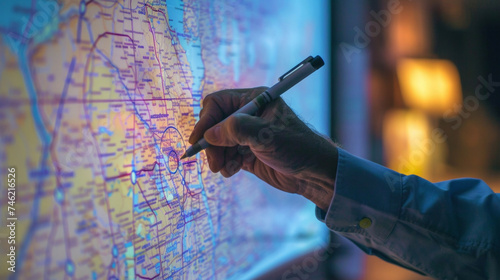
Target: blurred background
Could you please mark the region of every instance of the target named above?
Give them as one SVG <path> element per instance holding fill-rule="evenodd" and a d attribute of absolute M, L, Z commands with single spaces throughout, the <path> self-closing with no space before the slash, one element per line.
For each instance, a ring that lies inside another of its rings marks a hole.
<path fill-rule="evenodd" d="M 331 3 L 332 86 L 332 109 L 331 136 L 349 152 L 384 165 L 405 174 L 416 174 L 434 182 L 461 177 L 481 178 L 496 192 L 500 192 L 500 132 L 500 38 L 500 2 L 487 0 L 428 0 L 416 1 L 404 0 L 342 1 L 338 0 Z M 316 275 L 309 279 L 415 280 L 428 278 L 384 262 L 375 257 L 364 255 L 356 248 L 333 234 L 332 239 L 344 245 L 334 249 L 328 260 L 320 265 Z M 308 256 L 293 262 L 299 265 L 304 263 Z M 293 263 L 282 266 L 289 269 Z"/>

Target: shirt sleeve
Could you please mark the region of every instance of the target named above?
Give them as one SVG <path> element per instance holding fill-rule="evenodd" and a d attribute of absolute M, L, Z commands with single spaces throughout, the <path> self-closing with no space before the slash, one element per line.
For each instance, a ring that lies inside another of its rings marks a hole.
<path fill-rule="evenodd" d="M 349 239 L 365 252 L 411 270 L 440 279 L 500 279 L 500 194 L 495 194 L 483 181 L 476 179 L 458 179 L 437 183 L 433 183 L 414 175 L 406 176 L 372 162 L 351 155 L 339 148 L 339 155 L 335 191 L 330 207 L 326 213 L 317 208 L 316 214 L 319 219 L 325 222 L 329 229 Z"/>

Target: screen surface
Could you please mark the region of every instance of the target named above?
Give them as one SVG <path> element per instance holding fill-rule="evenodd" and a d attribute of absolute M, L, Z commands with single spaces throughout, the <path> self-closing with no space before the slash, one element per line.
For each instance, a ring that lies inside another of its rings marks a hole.
<path fill-rule="evenodd" d="M 7 1 L 0 12 L 0 120 L 1 140 L 0 153 L 2 221 L 15 217 L 15 273 L 2 268 L 0 276 L 15 279 L 249 279 L 283 262 L 319 246 L 325 237 L 324 227 L 314 218 L 314 206 L 303 198 L 278 191 L 243 171 L 228 180 L 209 170 L 204 151 L 188 161 L 178 161 L 188 145 L 187 140 L 198 118 L 203 97 L 212 92 L 227 88 L 270 86 L 289 69 L 309 55 L 320 55 L 328 62 L 328 8 L 323 1 L 102 1 L 70 1 L 35 0 L 31 1 Z M 327 134 L 329 114 L 328 65 L 285 93 L 284 97 L 293 109 L 320 132 Z M 7 173 L 13 169 L 16 177 L 13 209 L 8 209 Z M 7 239 L 13 232 L 3 226 L 1 230 L 2 252 L 8 252 Z"/>

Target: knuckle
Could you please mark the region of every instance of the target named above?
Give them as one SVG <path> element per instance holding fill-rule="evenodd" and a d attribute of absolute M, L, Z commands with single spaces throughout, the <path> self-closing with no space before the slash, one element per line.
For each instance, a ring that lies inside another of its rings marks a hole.
<path fill-rule="evenodd" d="M 227 120 L 227 125 L 230 131 L 234 133 L 235 134 L 239 134 L 240 126 L 240 116 L 235 115 L 231 115 Z"/>
<path fill-rule="evenodd" d="M 243 116 L 238 115 L 234 115 L 228 118 L 228 124 L 227 122 L 229 132 L 234 138 L 238 143 L 243 143 L 244 138 L 242 126 L 243 119 L 242 121 Z"/>
<path fill-rule="evenodd" d="M 224 89 L 224 90 L 217 91 L 209 94 L 204 97 L 203 100 L 203 106 L 205 106 L 209 104 L 214 103 L 222 106 L 224 102 L 223 102 L 227 97 L 232 95 L 234 94 L 233 90 L 228 89 Z"/>
<path fill-rule="evenodd" d="M 214 125 L 221 121 L 220 120 L 216 118 L 213 114 L 209 114 L 205 116 L 206 122 L 207 123 L 211 125 L 209 126 Z M 205 129 L 209 129 L 207 128 L 209 127 L 205 128 Z"/>
<path fill-rule="evenodd" d="M 204 107 L 211 103 L 212 102 L 214 102 L 215 95 L 216 94 L 212 93 L 208 95 L 203 99 L 203 107 Z"/>
<path fill-rule="evenodd" d="M 246 102 L 247 103 L 254 99 L 256 97 L 269 88 L 270 87 L 260 86 L 262 87 L 257 87 L 253 88 L 246 93 L 244 97 Z"/>

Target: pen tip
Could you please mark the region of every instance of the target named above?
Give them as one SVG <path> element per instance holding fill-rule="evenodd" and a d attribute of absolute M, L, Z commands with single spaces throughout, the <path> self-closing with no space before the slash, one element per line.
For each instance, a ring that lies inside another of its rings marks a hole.
<path fill-rule="evenodd" d="M 179 159 L 181 160 L 187 157 L 187 155 L 185 154 Z"/>

